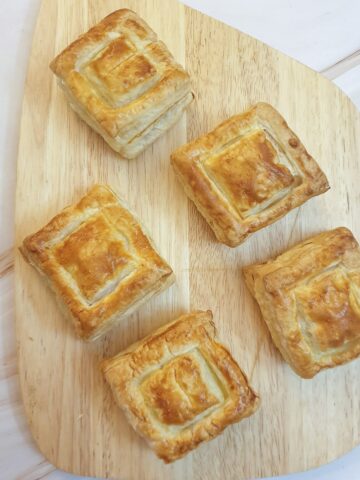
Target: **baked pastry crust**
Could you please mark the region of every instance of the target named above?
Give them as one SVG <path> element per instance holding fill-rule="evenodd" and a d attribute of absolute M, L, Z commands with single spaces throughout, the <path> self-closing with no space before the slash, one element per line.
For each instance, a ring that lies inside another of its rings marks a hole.
<path fill-rule="evenodd" d="M 153 296 L 172 284 L 174 280 L 172 269 L 159 255 L 155 249 L 150 238 L 134 216 L 108 186 L 96 185 L 76 204 L 66 208 L 56 216 L 41 230 L 25 239 L 20 249 L 25 259 L 45 277 L 49 285 L 54 291 L 62 309 L 73 321 L 77 333 L 82 339 L 93 340 L 103 334 Z"/>
<path fill-rule="evenodd" d="M 218 241 L 232 247 L 239 245 L 252 233 L 274 222 L 315 195 L 319 195 L 329 189 L 326 177 L 315 161 L 308 153 L 296 135 L 290 129 L 283 118 L 270 104 L 258 103 L 245 113 L 231 117 L 211 132 L 181 147 L 172 154 L 171 158 L 174 169 L 182 184 L 186 193 L 212 228 Z"/>
<path fill-rule="evenodd" d="M 248 266 L 244 270 L 246 284 L 257 301 L 275 344 L 294 371 L 304 378 L 311 378 L 322 369 L 337 366 L 356 358 L 360 355 L 360 251 L 358 243 L 348 229 L 342 227 L 322 233 L 299 244 L 274 259 L 262 264 Z"/>
<path fill-rule="evenodd" d="M 159 329 L 147 337 L 110 359 L 103 361 L 102 368 L 106 379 L 111 387 L 118 405 L 122 408 L 134 429 L 145 438 L 157 455 L 167 463 L 179 459 L 198 446 L 201 442 L 210 440 L 218 435 L 229 425 L 251 415 L 258 408 L 259 398 L 250 387 L 246 377 L 227 349 L 215 339 L 216 333 L 211 311 L 196 311 L 185 315 Z"/>
<path fill-rule="evenodd" d="M 59 85 L 64 91 L 72 107 L 86 123 L 102 136 L 107 143 L 124 158 L 131 159 L 138 155 L 164 132 L 177 122 L 184 110 L 193 98 L 188 73 L 176 62 L 164 43 L 159 40 L 151 28 L 134 11 L 122 9 L 112 13 L 71 44 L 51 62 L 50 67 L 57 77 Z"/>

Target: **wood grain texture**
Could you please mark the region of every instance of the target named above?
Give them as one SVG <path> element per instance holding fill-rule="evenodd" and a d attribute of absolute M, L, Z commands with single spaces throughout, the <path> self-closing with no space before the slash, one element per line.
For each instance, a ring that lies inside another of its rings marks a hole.
<path fill-rule="evenodd" d="M 11 248 L 0 254 L 0 278 L 1 278 L 12 271 L 13 270 L 14 262 L 14 250 L 15 249 Z"/>
<path fill-rule="evenodd" d="M 64 321 L 50 293 L 32 269 L 16 254 L 15 258 L 17 326 L 19 372 L 24 403 L 32 433 L 42 453 L 58 468 L 81 475 L 140 480 L 223 478 L 227 480 L 281 474 L 310 468 L 332 460 L 360 442 L 360 361 L 322 374 L 309 382 L 294 375 L 273 346 L 257 308 L 246 289 L 241 274 L 241 266 L 270 257 L 304 238 L 325 229 L 345 224 L 360 240 L 360 222 L 355 206 L 359 204 L 358 159 L 360 155 L 360 116 L 350 101 L 331 83 L 307 68 L 231 28 L 171 0 L 124 1 L 106 0 L 43 0 L 34 37 L 24 100 L 19 151 L 16 204 L 16 243 L 41 226 L 61 208 L 78 198 L 93 182 L 108 182 L 123 195 L 148 227 L 161 251 L 177 274 L 177 285 L 143 307 L 103 340 L 94 344 L 85 344 L 74 338 L 72 327 Z M 174 465 L 164 466 L 131 429 L 116 405 L 98 370 L 99 360 L 118 351 L 189 308 L 212 308 L 221 339 L 226 342 L 262 397 L 262 407 L 256 415 L 229 429 L 220 437 Z M 330 192 L 309 202 L 272 226 L 258 233 L 242 246 L 232 250 L 216 243 L 209 228 L 186 198 L 169 165 L 170 152 L 187 140 L 207 131 L 230 115 L 241 111 L 256 101 L 267 101 L 279 109 L 327 174 L 332 188 Z M 48 67 L 49 61 L 75 37 L 111 11 L 124 6 L 132 8 L 146 19 L 192 76 L 197 99 L 181 122 L 137 159 L 129 162 L 119 161 L 115 153 L 70 110 Z"/>

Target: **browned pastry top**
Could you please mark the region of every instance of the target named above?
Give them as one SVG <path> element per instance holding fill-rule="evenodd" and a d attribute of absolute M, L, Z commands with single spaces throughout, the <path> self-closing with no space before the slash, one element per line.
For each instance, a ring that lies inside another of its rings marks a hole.
<path fill-rule="evenodd" d="M 200 212 L 208 222 L 219 241 L 233 247 L 239 245 L 252 233 L 272 223 L 313 196 L 325 192 L 329 187 L 326 176 L 279 113 L 270 104 L 258 103 L 245 113 L 233 116 L 218 126 L 212 131 L 177 149 L 171 156 L 173 166 L 187 194 L 194 202 Z"/>
<path fill-rule="evenodd" d="M 360 249 L 356 240 L 348 229 L 342 227 L 322 233 L 299 244 L 274 259 L 262 264 L 252 265 L 244 269 L 247 285 L 258 302 L 275 343 L 285 358 L 299 375 L 307 378 L 313 376 L 321 369 L 335 366 L 353 359 L 360 355 Z"/>
<path fill-rule="evenodd" d="M 166 462 L 171 462 L 183 456 L 202 442 L 213 438 L 218 435 L 229 425 L 250 415 L 257 409 L 259 401 L 249 384 L 246 377 L 227 349 L 216 340 L 216 334 L 211 312 L 196 311 L 179 318 L 173 322 L 164 326 L 116 356 L 103 362 L 102 368 L 119 405 L 124 411 L 135 430 L 147 440 L 158 456 Z"/>
<path fill-rule="evenodd" d="M 49 65 L 57 77 L 74 110 L 116 150 L 125 158 L 133 158 L 177 120 L 184 109 L 193 100 L 189 75 L 175 60 L 163 42 L 159 41 L 154 31 L 133 11 L 126 9 L 120 9 L 109 15 L 68 46 Z"/>
<path fill-rule="evenodd" d="M 22 251 L 26 259 L 46 277 L 65 310 L 73 320 L 78 334 L 84 339 L 93 339 L 101 334 L 142 301 L 172 282 L 172 270 L 156 251 L 151 240 L 134 216 L 108 186 L 96 185 L 76 204 L 65 209 L 40 230 L 26 238 L 23 243 Z"/>

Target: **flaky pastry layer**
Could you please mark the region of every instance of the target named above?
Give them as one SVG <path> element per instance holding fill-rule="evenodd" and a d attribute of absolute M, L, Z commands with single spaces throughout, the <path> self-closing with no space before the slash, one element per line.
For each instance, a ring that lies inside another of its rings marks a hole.
<path fill-rule="evenodd" d="M 254 413 L 258 407 L 259 399 L 250 386 L 246 377 L 227 349 L 216 340 L 216 332 L 211 312 L 194 311 L 162 327 L 114 357 L 103 361 L 102 368 L 106 379 L 111 387 L 117 402 L 126 415 L 133 428 L 146 440 L 157 455 L 167 463 L 179 459 L 194 449 L 202 442 L 210 440 L 218 435 L 229 425 Z"/>
<path fill-rule="evenodd" d="M 209 224 L 219 241 L 229 246 L 234 247 L 240 244 L 254 232 L 274 222 L 315 195 L 319 195 L 329 189 L 326 177 L 315 161 L 308 153 L 296 135 L 290 129 L 279 113 L 270 104 L 258 103 L 245 113 L 231 117 L 211 132 L 181 147 L 171 155 L 172 165 L 186 193 Z"/>
<path fill-rule="evenodd" d="M 157 252 L 151 240 L 135 217 L 109 187 L 104 185 L 95 185 L 78 203 L 66 208 L 56 216 L 43 228 L 25 239 L 21 248 L 24 257 L 46 280 L 55 293 L 63 312 L 73 320 L 77 334 L 83 339 L 94 340 L 107 331 L 153 296 L 172 284 L 174 280 L 173 271 Z"/>
<path fill-rule="evenodd" d="M 173 125 L 180 117 L 185 109 L 193 99 L 189 75 L 175 60 L 163 42 L 159 41 L 152 29 L 134 11 L 122 9 L 112 13 L 72 43 L 52 61 L 50 67 L 57 77 L 59 85 L 64 91 L 71 106 L 89 126 L 101 135 L 108 144 L 124 158 L 130 159 L 135 157 Z"/>
<path fill-rule="evenodd" d="M 358 357 L 360 353 L 360 252 L 359 245 L 350 231 L 343 226 L 334 230 L 328 231 L 308 239 L 266 263 L 251 265 L 244 269 L 246 284 L 259 305 L 263 316 L 276 346 L 296 373 L 305 378 L 311 378 L 321 370 L 343 364 Z"/>

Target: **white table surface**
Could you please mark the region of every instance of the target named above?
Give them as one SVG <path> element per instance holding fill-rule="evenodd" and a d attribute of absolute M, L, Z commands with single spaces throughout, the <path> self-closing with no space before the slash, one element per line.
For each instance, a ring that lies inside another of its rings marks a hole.
<path fill-rule="evenodd" d="M 12 258 L 15 179 L 16 175 L 16 160 L 19 126 L 23 89 L 32 36 L 40 0 L 0 0 L 0 30 L 2 34 L 0 45 L 0 144 L 2 153 L 0 159 L 0 378 L 0 480 L 74 480 L 78 478 L 59 471 L 47 462 L 38 451 L 29 432 L 21 403 L 18 383 L 14 326 L 14 296 Z M 331 78 L 345 91 L 360 109 L 360 0 L 185 0 L 186 3 L 264 41 Z M 284 480 L 360 480 L 360 446 L 337 461 L 313 471 L 280 477 Z"/>

